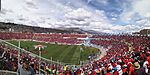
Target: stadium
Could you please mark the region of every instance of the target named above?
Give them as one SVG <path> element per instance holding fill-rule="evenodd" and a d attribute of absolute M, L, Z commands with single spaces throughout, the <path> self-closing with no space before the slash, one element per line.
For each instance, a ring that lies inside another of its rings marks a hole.
<path fill-rule="evenodd" d="M 43 1 L 39 0 L 15 0 L 11 1 L 7 0 L 2 0 L 1 4 L 4 5 L 3 6 L 0 12 L 0 75 L 149 75 L 150 73 L 150 22 L 149 11 L 143 9 L 142 12 L 137 10 L 131 13 L 131 12 L 127 13 L 127 6 L 121 13 L 121 8 L 118 8 L 122 2 L 128 5 L 128 2 L 112 0 L 109 1 L 105 0 L 100 1 L 96 0 L 85 0 L 86 2 L 84 4 L 84 0 L 76 0 L 80 2 L 69 0 L 70 2 L 63 0 L 62 1 L 56 0 L 49 1 L 47 0 Z M 135 8 L 142 5 L 139 4 L 145 4 L 150 1 L 144 0 L 135 2 L 135 6 L 133 5 L 131 6 Z M 123 17 L 127 17 L 131 21 L 126 22 L 125 19 L 120 19 Z M 14 8 L 8 9 L 11 7 L 6 3 L 10 3 L 10 6 L 14 6 Z M 147 15 L 140 16 L 144 11 Z M 116 9 L 119 15 L 115 15 L 115 11 Z M 125 12 L 129 15 L 129 16 L 125 16 Z M 17 3 L 19 1 L 18 5 L 12 5 Z M 111 4 L 113 3 L 119 3 L 117 4 Z M 145 9 L 149 6 L 147 5 Z M 51 6 L 48 5 L 51 4 Z M 119 16 L 119 18 L 116 17 Z"/>
<path fill-rule="evenodd" d="M 45 33 L 23 32 L 7 31 L 7 26 L 12 25 L 14 25 L 10 23 L 1 24 L 1 26 L 6 29 L 1 29 L 0 35 L 1 43 L 1 47 L 0 45 L 1 51 L 1 69 L 4 70 L 13 71 L 17 71 L 18 57 L 20 58 L 20 64 L 23 63 L 23 59 L 27 57 L 29 59 L 30 63 L 34 68 L 35 73 L 39 73 L 39 64 L 40 66 L 40 71 L 45 74 L 57 74 L 61 72 L 62 71 L 66 73 L 73 70 L 69 70 L 70 68 L 79 69 L 81 68 L 87 70 L 87 74 L 89 72 L 95 73 L 93 71 L 95 71 L 95 72 L 100 73 L 94 70 L 97 70 L 96 65 L 100 65 L 97 67 L 101 68 L 103 66 L 108 66 L 108 63 L 111 63 L 115 61 L 117 62 L 116 65 L 120 62 L 122 62 L 126 63 L 130 61 L 130 62 L 134 62 L 138 59 L 141 60 L 143 59 L 145 54 L 149 53 L 149 45 L 150 41 L 149 39 L 150 37 L 146 34 L 142 34 L 137 36 L 137 34 L 131 35 L 109 35 L 103 34 L 99 35 L 72 33 Z M 80 73 L 80 70 L 75 70 L 75 73 Z M 8 63 L 10 67 L 11 65 L 13 68 L 8 67 Z M 38 47 L 42 47 L 40 51 Z M 87 69 L 95 69 L 92 71 L 90 70 Z M 19 25 L 17 25 L 18 30 L 19 29 Z M 67 67 L 67 69 L 66 70 L 63 68 Z M 144 30 L 140 32 L 144 32 L 146 30 Z M 125 66 L 124 64 L 121 66 Z M 57 72 L 52 72 L 55 71 Z"/>

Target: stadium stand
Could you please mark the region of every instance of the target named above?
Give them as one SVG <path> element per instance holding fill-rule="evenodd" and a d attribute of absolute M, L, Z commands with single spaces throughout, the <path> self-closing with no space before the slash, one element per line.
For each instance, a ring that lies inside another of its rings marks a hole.
<path fill-rule="evenodd" d="M 102 46 L 108 49 L 105 56 L 98 60 L 85 63 L 79 66 L 77 65 L 68 65 L 52 63 L 48 63 L 47 61 L 42 61 L 41 66 L 42 73 L 48 74 L 61 75 L 85 75 L 83 74 L 90 75 L 137 75 L 147 75 L 149 74 L 150 58 L 150 37 L 148 36 L 142 36 L 122 35 L 95 35 L 90 38 L 96 38 L 98 39 L 93 39 L 91 40 L 91 44 Z M 3 39 L 7 40 L 8 39 L 35 39 L 39 41 L 41 41 L 48 42 L 46 41 L 53 42 L 65 43 L 74 44 L 78 44 L 78 39 L 76 38 L 85 38 L 86 36 L 87 35 L 75 34 L 55 34 L 57 33 L 51 34 L 43 34 L 37 33 L 39 34 L 31 33 L 25 33 L 7 32 L 0 32 L 0 38 Z M 1 61 L 0 65 L 0 69 L 3 70 L 13 71 L 16 72 L 17 68 L 17 64 L 18 60 L 17 58 L 18 50 L 17 50 L 14 48 L 9 47 L 9 46 L 4 44 L 0 44 Z M 35 73 L 38 73 L 38 62 L 37 64 L 38 58 L 33 57 L 28 53 L 22 53 L 21 58 L 22 59 L 27 56 L 30 60 L 30 64 L 34 69 Z M 20 64 L 22 63 L 22 60 L 21 59 Z M 75 39 L 75 43 L 74 41 Z"/>
<path fill-rule="evenodd" d="M 86 38 L 87 36 L 88 35 L 80 34 L 59 34 L 53 33 L 55 34 L 34 34 L 34 38 L 33 36 L 34 40 L 45 42 L 49 42 L 58 43 L 70 44 L 74 45 L 72 44 L 80 44 L 84 42 L 85 41 L 77 38 Z"/>
<path fill-rule="evenodd" d="M 101 46 L 107 49 L 106 52 L 105 56 L 97 60 L 92 61 L 85 63 L 80 64 L 82 65 L 71 65 L 60 63 L 50 62 L 43 59 L 42 60 L 40 65 L 42 74 L 63 75 L 149 75 L 150 73 L 150 36 L 144 35 L 145 36 L 121 35 L 94 35 L 89 38 L 95 38 L 97 39 L 92 39 L 89 44 L 99 46 Z M 56 33 L 56 32 L 47 34 L 46 33 L 51 31 L 48 29 L 42 29 L 31 27 L 26 26 L 22 27 L 20 24 L 20 28 L 17 30 L 15 23 L 13 27 L 8 23 L 6 24 L 0 23 L 1 25 L 0 29 L 1 29 L 0 35 L 0 39 L 6 40 L 10 40 L 14 39 L 18 40 L 22 39 L 29 40 L 33 40 L 52 43 L 52 42 L 56 43 L 71 44 L 81 44 L 85 41 L 81 39 L 76 39 L 79 38 L 85 38 L 88 36 L 84 34 L 74 34 L 68 33 L 64 34 Z M 0 75 L 6 73 L 8 73 L 8 75 L 16 74 L 16 72 L 18 68 L 18 49 L 0 41 Z M 30 65 L 34 70 L 35 74 L 38 74 L 39 70 L 38 69 L 39 65 L 38 63 L 39 57 L 34 56 L 33 54 L 29 52 L 23 51 L 21 54 L 20 65 L 22 65 L 23 61 L 22 59 L 27 57 L 29 59 Z M 16 31 L 9 31 L 9 28 L 11 28 L 15 30 Z M 146 31 L 140 32 L 143 33 L 147 33 L 147 29 Z M 42 32 L 46 32 L 44 34 L 40 33 Z M 28 29 L 23 31 L 22 32 L 23 29 Z M 62 32 L 63 31 L 58 31 L 58 32 Z"/>
<path fill-rule="evenodd" d="M 88 35 L 78 34 L 62 34 L 58 33 L 60 34 L 56 33 L 52 34 L 47 34 L 33 33 L 23 33 L 19 32 L 21 33 L 17 32 L 0 32 L 0 39 L 7 40 L 20 39 L 24 39 L 28 40 L 26 39 L 34 40 L 42 42 L 48 42 L 53 43 L 51 42 L 55 43 L 68 44 L 80 44 L 84 42 L 85 41 L 77 38 L 86 38 L 87 36 Z"/>

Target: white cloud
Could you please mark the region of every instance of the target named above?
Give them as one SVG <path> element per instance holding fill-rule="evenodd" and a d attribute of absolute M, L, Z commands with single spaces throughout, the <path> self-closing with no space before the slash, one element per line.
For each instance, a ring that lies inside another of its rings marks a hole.
<path fill-rule="evenodd" d="M 63 5 L 62 3 L 59 3 L 59 0 L 20 0 L 2 0 L 2 6 L 3 4 L 2 10 L 3 10 L 0 14 L 0 21 L 8 22 L 12 22 L 21 24 L 25 24 L 34 26 L 47 27 L 55 28 L 66 27 L 66 28 L 71 27 L 78 27 L 87 30 L 93 30 L 101 32 L 114 33 L 124 32 L 129 31 L 135 31 L 134 27 L 135 28 L 139 29 L 138 28 L 137 26 L 133 25 L 119 26 L 121 25 L 112 25 L 109 21 L 105 15 L 105 12 L 100 10 L 95 10 L 91 11 L 91 8 L 87 6 L 83 3 L 79 2 L 75 3 L 77 2 L 75 0 L 71 0 L 76 4 L 74 5 L 82 7 L 80 8 L 75 8 L 71 6 L 67 5 Z M 129 20 L 132 18 L 130 18 L 133 14 L 132 12 L 128 14 L 123 13 L 123 18 L 128 18 L 124 20 Z M 107 2 L 107 0 L 103 0 L 100 2 Z M 112 19 L 115 20 L 115 19 L 116 18 Z M 77 0 L 79 1 L 81 0 Z"/>
<path fill-rule="evenodd" d="M 88 4 L 93 0 L 87 0 L 87 4 Z"/>
<path fill-rule="evenodd" d="M 59 23 L 59 25 L 64 26 L 62 25 L 66 26 L 67 24 L 67 27 L 79 27 L 86 30 L 94 30 L 99 32 L 112 33 L 117 33 L 128 32 L 126 31 L 130 32 L 135 30 L 134 28 L 137 26 L 133 25 L 129 25 L 123 26 L 117 25 L 113 25 L 108 21 L 106 16 L 105 16 L 103 11 L 96 10 L 95 12 L 90 12 L 82 8 L 78 8 L 80 9 L 74 10 L 65 14 L 65 17 L 63 22 Z M 82 15 L 83 14 L 85 15 Z"/>
<path fill-rule="evenodd" d="M 88 12 L 82 8 L 78 8 L 80 9 L 74 10 L 66 14 L 65 15 L 66 18 L 71 19 L 81 20 L 81 21 L 85 19 L 86 18 L 90 18 L 92 14 L 93 13 Z"/>
<path fill-rule="evenodd" d="M 133 2 L 133 11 L 136 12 L 137 12 L 142 16 L 146 17 L 150 17 L 150 0 L 141 0 Z"/>
<path fill-rule="evenodd" d="M 136 25 L 140 26 L 142 28 L 140 29 L 145 29 L 146 27 L 146 29 L 150 28 L 150 17 L 146 17 L 140 20 L 136 21 Z"/>
<path fill-rule="evenodd" d="M 150 16 L 150 3 L 149 5 L 150 1 L 150 0 L 131 0 L 133 1 L 128 1 L 131 2 L 131 6 L 130 4 L 127 8 L 127 5 L 124 4 L 124 10 L 122 14 L 121 13 L 120 17 L 123 22 L 134 24 L 132 25 L 126 25 L 126 28 L 132 29 L 128 31 L 138 31 L 142 29 L 149 28 L 150 26 L 150 18 L 149 20 Z"/>
<path fill-rule="evenodd" d="M 101 4 L 107 5 L 108 4 L 108 0 L 95 0 L 99 3 L 103 3 Z"/>
<path fill-rule="evenodd" d="M 94 30 L 97 29 L 95 30 L 99 29 L 100 30 L 107 29 L 107 27 L 103 25 L 111 25 L 104 14 L 103 11 L 100 11 L 96 10 L 95 12 L 91 12 L 86 10 L 82 8 L 78 8 L 80 9 L 74 10 L 65 14 L 65 19 L 64 23 L 66 20 L 67 24 L 69 20 L 70 27 L 73 27 L 70 25 L 75 25 L 81 28 L 86 29 Z"/>

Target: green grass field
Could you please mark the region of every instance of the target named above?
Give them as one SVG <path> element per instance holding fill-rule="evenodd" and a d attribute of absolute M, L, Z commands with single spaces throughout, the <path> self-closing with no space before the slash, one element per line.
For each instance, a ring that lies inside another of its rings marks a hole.
<path fill-rule="evenodd" d="M 58 61 L 66 63 L 75 64 L 79 64 L 80 61 L 83 61 L 88 60 L 88 55 L 90 54 L 94 54 L 99 52 L 99 50 L 95 48 L 91 47 L 82 46 L 72 45 L 62 45 L 54 44 L 44 43 L 29 41 L 21 41 L 21 48 L 25 48 L 34 53 L 38 55 L 38 49 L 35 49 L 34 47 L 35 45 L 39 45 L 39 44 L 47 46 L 43 49 L 42 56 L 43 57 L 49 59 L 52 57 L 52 58 L 54 61 Z M 7 41 L 9 42 L 17 46 L 18 46 L 18 42 L 13 40 L 14 41 Z"/>

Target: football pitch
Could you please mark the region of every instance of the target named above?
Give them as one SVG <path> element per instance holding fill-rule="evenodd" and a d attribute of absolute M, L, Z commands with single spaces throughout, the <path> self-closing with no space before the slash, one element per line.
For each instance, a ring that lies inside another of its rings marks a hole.
<path fill-rule="evenodd" d="M 81 62 L 79 61 L 84 61 L 88 60 L 88 56 L 94 54 L 99 53 L 99 50 L 97 48 L 89 47 L 81 45 L 80 46 L 78 45 L 62 45 L 56 44 L 44 43 L 32 41 L 21 41 L 20 43 L 20 47 L 26 49 L 26 50 L 38 55 L 38 49 L 35 49 L 34 46 L 36 45 L 40 45 L 38 44 L 46 46 L 43 50 L 42 48 L 42 57 L 49 59 L 53 58 L 52 59 L 53 61 L 57 61 L 65 63 L 74 64 L 78 64 Z M 9 42 L 17 46 L 18 46 L 18 41 L 12 40 L 14 41 L 7 41 Z"/>

